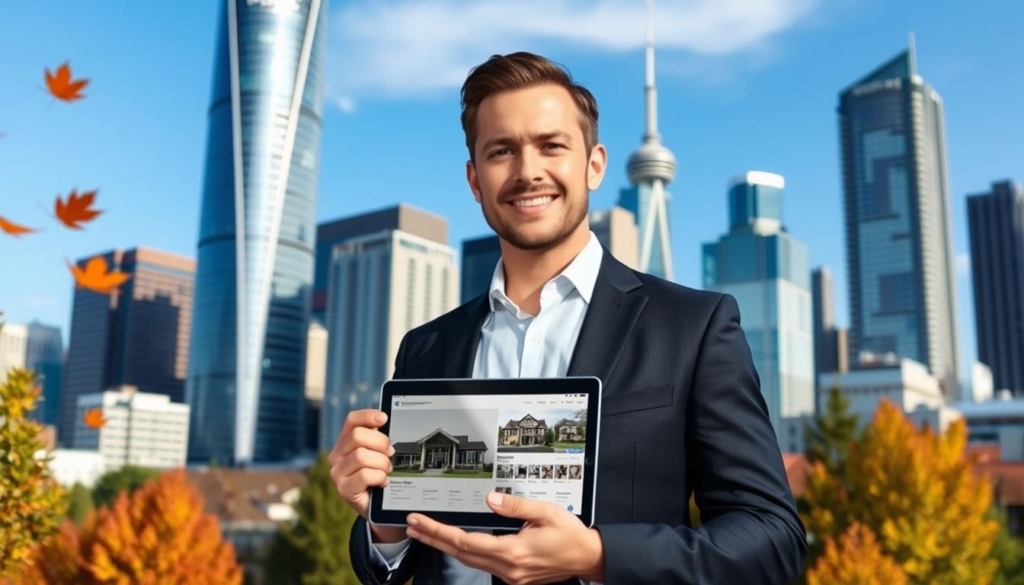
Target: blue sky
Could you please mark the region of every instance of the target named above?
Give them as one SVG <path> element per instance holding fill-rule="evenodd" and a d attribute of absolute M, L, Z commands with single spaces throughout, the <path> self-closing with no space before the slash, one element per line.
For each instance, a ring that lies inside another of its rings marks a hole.
<path fill-rule="evenodd" d="M 700 287 L 700 246 L 726 230 L 725 188 L 730 177 L 751 169 L 785 175 L 784 221 L 791 234 L 810 245 L 813 265 L 827 264 L 835 274 L 838 320 L 847 322 L 836 105 L 838 90 L 906 47 L 909 31 L 915 32 L 919 71 L 944 98 L 958 274 L 958 303 L 963 361 L 974 360 L 975 346 L 964 197 L 1004 178 L 1024 181 L 1024 62 L 1019 59 L 1024 3 L 1014 0 L 943 1 L 821 0 L 659 0 L 655 3 L 661 133 L 678 158 L 677 180 L 671 185 L 677 282 Z M 61 326 L 67 339 L 74 283 L 63 261 L 116 247 L 148 246 L 194 257 L 217 10 L 214 2 L 37 2 L 0 3 L 0 201 L 0 215 L 47 230 L 24 239 L 0 238 L 0 307 L 9 322 L 41 321 Z M 593 208 L 609 208 L 626 182 L 625 161 L 643 134 L 643 3 L 639 0 L 523 0 L 514 4 L 449 0 L 336 0 L 332 1 L 318 217 L 327 220 L 404 201 L 450 218 L 450 244 L 489 232 L 464 181 L 465 149 L 458 121 L 458 87 L 469 67 L 493 54 L 522 49 L 538 51 L 562 63 L 597 95 L 601 110 L 600 137 L 610 150 L 610 165 L 604 185 L 591 196 Z M 84 232 L 60 231 L 46 214 L 56 195 L 75 189 L 99 188 L 98 207 L 107 211 Z M 69 60 L 76 75 L 91 78 L 84 100 L 70 104 L 53 101 L 44 91 L 43 70 Z"/>

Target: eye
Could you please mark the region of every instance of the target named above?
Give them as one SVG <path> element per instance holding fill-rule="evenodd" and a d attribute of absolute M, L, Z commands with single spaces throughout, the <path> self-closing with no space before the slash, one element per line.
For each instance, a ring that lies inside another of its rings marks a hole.
<path fill-rule="evenodd" d="M 505 154 L 510 152 L 509 148 L 505 147 L 491 151 L 486 158 L 491 158 Z"/>
<path fill-rule="evenodd" d="M 545 150 L 546 149 L 562 149 L 566 147 L 562 144 L 554 142 L 549 142 L 544 145 Z"/>

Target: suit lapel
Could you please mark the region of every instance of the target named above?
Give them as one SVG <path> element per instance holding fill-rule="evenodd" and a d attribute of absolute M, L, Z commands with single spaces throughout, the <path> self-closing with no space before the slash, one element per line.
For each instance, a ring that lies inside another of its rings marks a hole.
<path fill-rule="evenodd" d="M 484 294 L 463 305 L 464 318 L 455 320 L 448 329 L 444 352 L 443 377 L 448 378 L 472 378 L 475 358 L 481 335 L 482 326 L 490 310 L 488 295 Z"/>
<path fill-rule="evenodd" d="M 616 259 L 605 248 L 600 271 L 588 309 L 567 372 L 567 376 L 595 376 L 601 379 L 603 385 L 606 389 L 610 375 L 622 354 L 625 344 L 648 300 L 647 296 L 633 291 L 643 285 L 630 269 Z"/>

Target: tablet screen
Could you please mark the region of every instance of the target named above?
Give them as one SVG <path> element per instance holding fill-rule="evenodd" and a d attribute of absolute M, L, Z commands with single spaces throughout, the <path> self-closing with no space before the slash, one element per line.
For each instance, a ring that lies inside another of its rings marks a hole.
<path fill-rule="evenodd" d="M 584 496 L 585 448 L 588 396 L 584 394 L 537 394 L 533 395 L 395 395 L 391 403 L 389 438 L 395 450 L 389 486 L 383 489 L 382 510 L 417 510 L 427 512 L 492 512 L 484 500 L 488 491 L 497 491 L 555 503 L 574 513 L 582 509 Z"/>

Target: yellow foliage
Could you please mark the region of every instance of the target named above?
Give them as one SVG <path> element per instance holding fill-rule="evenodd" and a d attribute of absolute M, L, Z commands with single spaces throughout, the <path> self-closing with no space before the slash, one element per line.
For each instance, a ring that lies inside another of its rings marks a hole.
<path fill-rule="evenodd" d="M 814 466 L 808 478 L 806 496 L 810 511 L 804 518 L 808 531 L 821 540 L 835 539 L 856 522 L 864 525 L 876 535 L 883 552 L 895 559 L 912 584 L 945 585 L 984 584 L 990 581 L 997 568 L 990 554 L 998 529 L 997 523 L 985 518 L 993 496 L 987 479 L 976 476 L 963 454 L 966 438 L 966 426 L 962 419 L 953 423 L 942 437 L 927 428 L 919 432 L 893 403 L 883 401 L 863 439 L 850 447 L 843 478 L 831 474 L 820 464 Z"/>
<path fill-rule="evenodd" d="M 826 542 L 824 554 L 807 573 L 807 585 L 907 585 L 908 581 L 906 574 L 894 560 L 883 552 L 875 536 L 870 529 L 859 523 L 854 523 L 837 539 L 830 539 Z"/>

